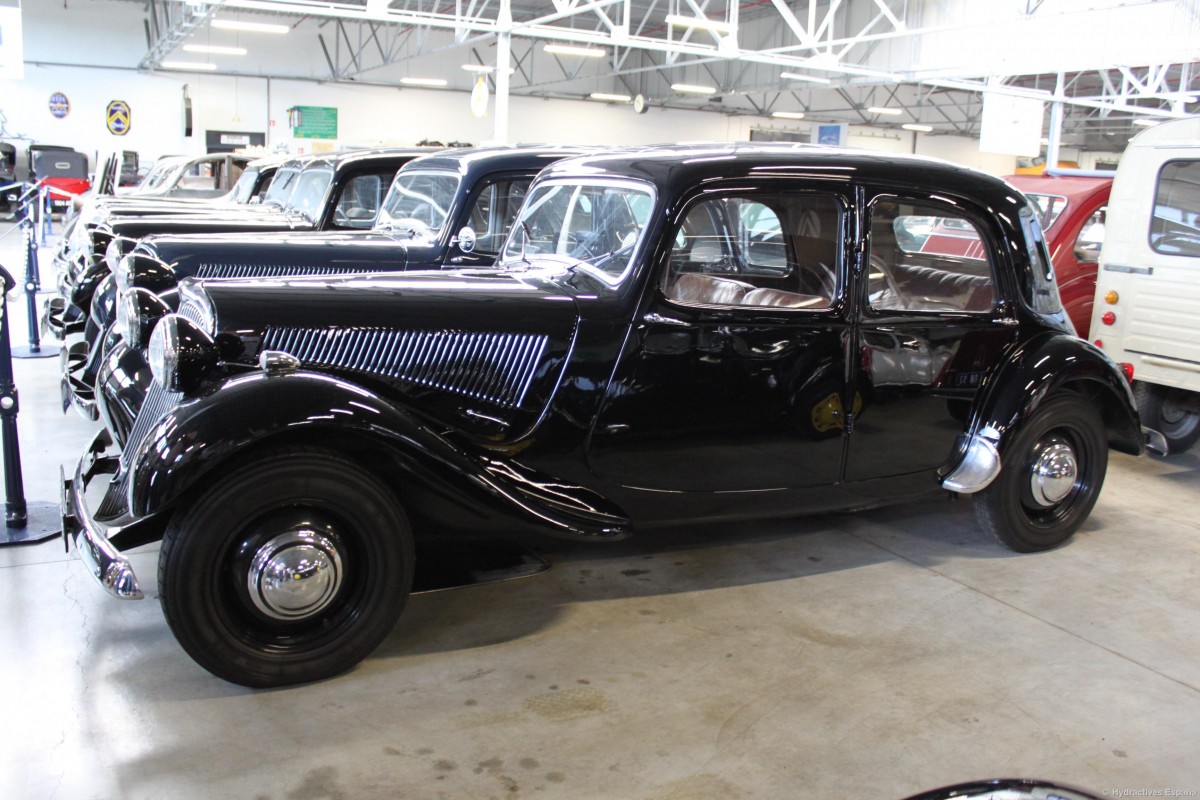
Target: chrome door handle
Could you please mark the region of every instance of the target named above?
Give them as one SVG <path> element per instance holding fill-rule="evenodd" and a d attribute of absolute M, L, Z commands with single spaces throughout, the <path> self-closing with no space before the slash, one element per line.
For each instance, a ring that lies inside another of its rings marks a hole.
<path fill-rule="evenodd" d="M 683 327 L 691 327 L 691 324 L 683 320 L 664 316 L 654 312 L 649 312 L 643 318 L 644 322 L 652 324 L 662 324 Z"/>

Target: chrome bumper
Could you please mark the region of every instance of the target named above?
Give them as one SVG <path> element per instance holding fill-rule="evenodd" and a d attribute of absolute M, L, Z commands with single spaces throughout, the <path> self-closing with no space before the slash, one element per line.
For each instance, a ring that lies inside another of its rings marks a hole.
<path fill-rule="evenodd" d="M 86 368 L 88 357 L 88 350 L 86 342 L 79 341 L 63 346 L 60 352 L 60 391 L 62 407 L 64 414 L 72 405 L 86 420 L 95 421 L 99 418 L 94 387 L 89 385 L 80 377 Z"/>
<path fill-rule="evenodd" d="M 64 541 L 68 544 L 73 541 L 80 557 L 92 576 L 108 594 L 123 599 L 140 599 L 144 597 L 129 560 L 112 545 L 108 538 L 121 530 L 120 526 L 106 526 L 96 521 L 86 505 L 86 489 L 92 478 L 99 474 L 114 474 L 119 464 L 118 456 L 102 454 L 113 443 L 107 431 L 101 431 L 92 442 L 78 464 L 73 479 L 67 480 L 61 466 L 62 492 L 60 508 Z"/>
<path fill-rule="evenodd" d="M 54 296 L 46 299 L 43 304 L 41 319 L 41 331 L 43 336 L 63 340 L 67 335 L 75 333 L 82 333 L 86 326 L 86 317 L 71 305 L 65 296 Z"/>

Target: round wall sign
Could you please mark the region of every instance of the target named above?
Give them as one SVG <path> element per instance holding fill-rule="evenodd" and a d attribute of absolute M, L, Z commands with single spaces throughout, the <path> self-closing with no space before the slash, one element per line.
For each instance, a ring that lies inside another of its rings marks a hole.
<path fill-rule="evenodd" d="M 131 112 L 128 102 L 115 100 L 109 103 L 106 110 L 106 118 L 108 130 L 115 135 L 122 136 L 128 133 L 131 126 Z"/>
<path fill-rule="evenodd" d="M 70 110 L 70 104 L 69 100 L 65 94 L 60 92 L 54 92 L 49 99 L 49 109 L 51 114 L 56 118 L 61 119 L 67 116 Z"/>

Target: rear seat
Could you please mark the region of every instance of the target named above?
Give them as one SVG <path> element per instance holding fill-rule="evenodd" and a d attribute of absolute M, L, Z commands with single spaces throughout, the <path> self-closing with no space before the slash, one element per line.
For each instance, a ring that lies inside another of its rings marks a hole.
<path fill-rule="evenodd" d="M 802 294 L 767 288 L 758 288 L 748 292 L 740 299 L 743 305 L 767 307 L 806 308 L 828 308 L 831 302 L 825 297 Z"/>
<path fill-rule="evenodd" d="M 994 304 L 993 281 L 988 277 L 950 272 L 930 267 L 909 265 L 898 265 L 891 268 L 892 277 L 903 297 L 897 297 L 890 288 L 872 298 L 872 303 L 876 308 L 936 311 L 988 311 Z"/>

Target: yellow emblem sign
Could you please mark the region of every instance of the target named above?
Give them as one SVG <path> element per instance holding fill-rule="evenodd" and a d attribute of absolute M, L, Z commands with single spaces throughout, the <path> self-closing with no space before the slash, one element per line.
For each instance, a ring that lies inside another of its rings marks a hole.
<path fill-rule="evenodd" d="M 112 134 L 122 136 L 129 132 L 131 125 L 131 111 L 128 103 L 120 100 L 114 100 L 108 104 L 106 112 L 107 127 Z"/>

